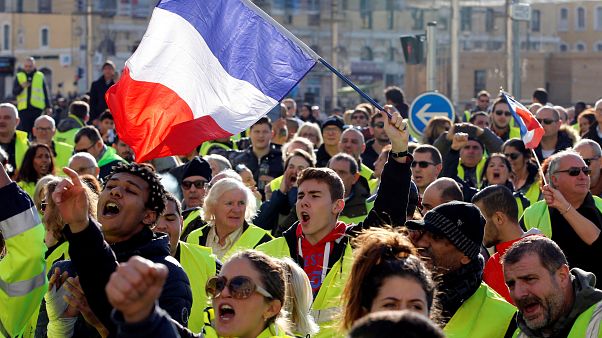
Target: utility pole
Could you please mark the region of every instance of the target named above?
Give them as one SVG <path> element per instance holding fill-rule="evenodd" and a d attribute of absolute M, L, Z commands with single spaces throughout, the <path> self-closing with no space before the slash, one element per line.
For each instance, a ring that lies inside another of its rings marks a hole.
<path fill-rule="evenodd" d="M 506 63 L 506 86 L 505 90 L 509 91 L 513 89 L 513 71 L 514 67 L 513 48 L 513 28 L 511 14 L 511 10 L 512 0 L 506 0 Z"/>
<path fill-rule="evenodd" d="M 432 21 L 427 23 L 426 40 L 427 38 L 427 56 L 426 73 L 427 91 L 434 91 L 437 89 L 436 72 L 437 60 L 436 43 L 437 45 L 436 37 L 436 33 L 437 21 Z"/>
<path fill-rule="evenodd" d="M 86 7 L 86 59 L 85 82 L 84 87 L 87 89 L 93 80 L 92 76 L 93 70 L 93 55 L 94 51 L 93 44 L 93 35 L 92 14 L 92 10 L 93 0 L 87 0 Z"/>
<path fill-rule="evenodd" d="M 332 0 L 331 19 L 331 49 L 332 53 L 331 57 L 332 63 L 335 67 L 339 67 L 338 62 L 338 0 Z M 338 78 L 336 74 L 332 72 L 332 100 L 331 109 L 338 106 Z"/>
<path fill-rule="evenodd" d="M 459 102 L 459 36 L 460 32 L 459 27 L 459 15 L 460 9 L 459 0 L 451 0 L 451 38 L 450 36 L 451 47 L 451 100 L 454 105 L 457 106 Z"/>

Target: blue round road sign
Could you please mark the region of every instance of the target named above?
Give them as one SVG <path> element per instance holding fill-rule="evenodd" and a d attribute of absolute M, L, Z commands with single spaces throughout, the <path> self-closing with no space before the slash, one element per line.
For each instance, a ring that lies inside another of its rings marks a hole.
<path fill-rule="evenodd" d="M 447 117 L 454 122 L 454 109 L 450 100 L 445 96 L 436 92 L 428 92 L 420 95 L 413 101 L 410 108 L 408 120 L 412 131 L 421 136 L 423 133 L 429 120 L 436 116 L 443 116 Z"/>

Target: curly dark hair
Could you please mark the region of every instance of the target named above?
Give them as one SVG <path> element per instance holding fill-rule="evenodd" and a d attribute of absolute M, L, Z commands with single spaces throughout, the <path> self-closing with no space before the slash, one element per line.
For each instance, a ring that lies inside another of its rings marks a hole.
<path fill-rule="evenodd" d="M 54 173 L 55 165 L 54 160 L 52 155 L 53 153 L 49 146 L 45 144 L 39 143 L 32 143 L 25 153 L 23 161 L 17 177 L 17 181 L 32 182 L 36 183 L 38 179 L 49 173 L 40 174 L 35 171 L 34 166 L 34 160 L 38 149 L 42 148 L 48 151 L 50 158 L 50 173 Z"/>
<path fill-rule="evenodd" d="M 140 164 L 136 163 L 125 163 L 121 162 L 112 167 L 112 172 L 104 179 L 104 184 L 110 180 L 112 176 L 118 173 L 126 173 L 134 175 L 144 180 L 150 187 L 148 200 L 144 203 L 147 208 L 156 212 L 157 216 L 161 215 L 165 208 L 166 201 L 165 197 L 166 191 L 163 186 L 159 177 L 155 172 L 152 166 L 144 163 Z"/>

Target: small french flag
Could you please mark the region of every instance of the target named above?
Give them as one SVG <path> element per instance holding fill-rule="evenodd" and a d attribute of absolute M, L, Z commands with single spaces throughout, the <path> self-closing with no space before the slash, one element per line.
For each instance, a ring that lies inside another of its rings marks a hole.
<path fill-rule="evenodd" d="M 186 154 L 205 141 L 232 135 L 245 130 L 268 112 L 311 70 L 319 56 L 283 29 L 249 0 L 162 0 L 155 8 L 147 30 L 137 50 L 127 61 L 120 81 L 107 91 L 106 100 L 113 114 L 119 137 L 135 150 L 137 161 L 143 161 L 165 156 Z"/>
<path fill-rule="evenodd" d="M 507 102 L 515 120 L 520 128 L 521 137 L 526 147 L 530 149 L 535 149 L 539 144 L 545 132 L 543 128 L 539 122 L 525 106 L 506 93 L 502 93 Z"/>

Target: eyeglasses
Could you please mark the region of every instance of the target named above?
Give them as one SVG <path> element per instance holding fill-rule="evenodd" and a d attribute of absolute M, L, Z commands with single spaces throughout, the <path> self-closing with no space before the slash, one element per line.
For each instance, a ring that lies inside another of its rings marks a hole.
<path fill-rule="evenodd" d="M 376 122 L 375 124 L 374 122 L 374 127 L 377 128 L 384 128 L 385 124 L 384 122 Z"/>
<path fill-rule="evenodd" d="M 496 109 L 495 114 L 499 116 L 506 115 L 504 116 L 509 117 L 513 114 L 509 111 L 499 110 L 497 110 Z"/>
<path fill-rule="evenodd" d="M 358 114 L 354 115 L 350 118 L 353 120 L 359 119 L 360 120 L 365 120 L 367 119 L 365 115 L 361 114 Z"/>
<path fill-rule="evenodd" d="M 267 298 L 273 298 L 273 296 L 266 290 L 253 282 L 251 278 L 244 276 L 235 276 L 229 280 L 223 276 L 214 276 L 207 281 L 205 289 L 207 295 L 212 298 L 216 298 L 220 296 L 224 289 L 227 287 L 230 294 L 234 299 L 247 299 L 255 292 L 256 292 Z"/>
<path fill-rule="evenodd" d="M 41 132 L 50 132 L 54 129 L 51 127 L 36 127 L 36 131 L 37 130 Z"/>
<path fill-rule="evenodd" d="M 436 164 L 431 162 L 425 161 L 412 161 L 411 163 L 411 167 L 414 168 L 417 166 L 418 166 L 421 168 L 426 168 L 430 165 L 434 165 Z"/>
<path fill-rule="evenodd" d="M 182 183 L 182 187 L 184 190 L 188 190 L 194 185 L 195 188 L 198 189 L 206 189 L 208 185 L 208 182 L 203 180 L 196 180 L 194 181 L 183 181 Z"/>
<path fill-rule="evenodd" d="M 74 154 L 83 152 L 87 152 L 95 146 L 95 144 L 92 144 L 92 145 L 86 148 L 82 149 L 74 149 Z"/>
<path fill-rule="evenodd" d="M 519 158 L 521 155 L 521 153 L 517 152 L 513 153 L 510 153 L 504 154 L 506 157 L 512 159 L 510 160 L 515 160 Z"/>
<path fill-rule="evenodd" d="M 592 161 L 594 161 L 600 159 L 600 157 L 592 157 L 594 158 L 583 159 L 585 163 L 588 167 L 591 165 Z"/>
<path fill-rule="evenodd" d="M 540 124 L 544 124 L 549 125 L 558 121 L 559 120 L 551 119 L 536 119 L 538 120 Z"/>
<path fill-rule="evenodd" d="M 584 174 L 589 176 L 592 171 L 590 168 L 586 167 L 578 168 L 580 167 L 571 167 L 571 168 L 564 170 L 559 170 L 554 173 L 561 173 L 565 172 L 569 174 L 569 176 L 573 176 L 574 177 L 579 176 L 579 175 L 582 171 Z"/>

